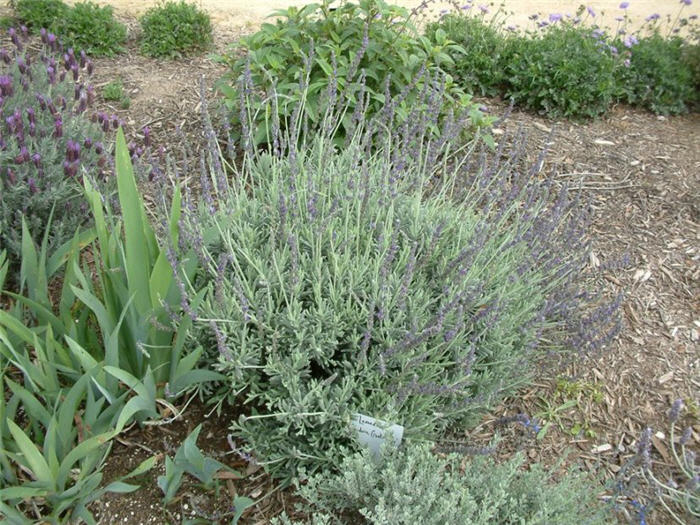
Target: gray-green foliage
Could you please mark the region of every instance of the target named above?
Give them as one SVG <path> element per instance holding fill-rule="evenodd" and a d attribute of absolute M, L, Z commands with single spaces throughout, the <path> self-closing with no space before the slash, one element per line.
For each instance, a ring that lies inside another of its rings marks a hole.
<path fill-rule="evenodd" d="M 377 461 L 366 451 L 344 458 L 338 474 L 320 474 L 298 483 L 299 494 L 311 504 L 310 510 L 315 524 L 366 523 L 377 525 L 423 524 L 427 525 L 462 524 L 466 525 L 553 524 L 561 525 L 602 524 L 611 522 L 597 498 L 594 485 L 581 474 L 570 471 L 558 481 L 552 481 L 552 472 L 535 463 L 524 471 L 522 453 L 500 464 L 490 457 L 478 456 L 468 459 L 456 454 L 435 455 L 428 444 L 406 445 L 404 449 L 388 450 Z M 292 523 L 284 515 L 280 523 Z"/>
<path fill-rule="evenodd" d="M 219 397 L 240 395 L 250 411 L 236 422 L 233 429 L 250 444 L 270 473 L 288 479 L 301 464 L 314 468 L 334 468 L 344 447 L 354 446 L 349 423 L 356 412 L 403 425 L 408 436 L 431 436 L 452 424 L 469 424 L 485 406 L 529 380 L 529 354 L 551 317 L 558 322 L 575 315 L 576 305 L 567 301 L 568 278 L 579 270 L 579 220 L 563 193 L 554 205 L 546 189 L 517 174 L 507 164 L 472 167 L 471 178 L 462 179 L 465 164 L 476 160 L 466 151 L 452 157 L 447 144 L 420 147 L 411 128 L 406 138 L 359 133 L 342 151 L 327 137 L 314 138 L 297 148 L 298 139 L 284 141 L 292 148 L 284 155 L 262 154 L 248 160 L 230 188 L 223 188 L 215 171 L 201 179 L 204 196 L 198 213 L 184 215 L 188 245 L 200 245 L 210 290 L 198 313 L 202 344 L 231 380 Z M 213 184 L 221 188 L 217 195 L 208 194 Z"/>

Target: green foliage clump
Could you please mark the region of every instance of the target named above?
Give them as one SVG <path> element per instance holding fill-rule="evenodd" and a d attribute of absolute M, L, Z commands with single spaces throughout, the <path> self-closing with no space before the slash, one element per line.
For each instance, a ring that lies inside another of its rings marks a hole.
<path fill-rule="evenodd" d="M 339 124 L 338 136 L 350 135 L 354 127 L 353 114 L 356 108 L 370 118 L 383 110 L 393 111 L 397 123 L 404 122 L 413 107 L 418 103 L 420 90 L 444 80 L 440 88 L 445 94 L 445 105 L 439 109 L 439 115 L 444 118 L 451 110 L 469 113 L 475 128 L 485 123 L 484 116 L 466 93 L 449 76 L 443 77 L 441 66 L 453 62 L 448 52 L 457 46 L 445 37 L 434 43 L 417 32 L 406 9 L 386 3 L 382 0 L 363 0 L 359 3 L 344 2 L 332 9 L 330 0 L 323 0 L 321 4 L 310 4 L 300 9 L 295 7 L 274 13 L 279 18 L 275 24 L 265 23 L 258 32 L 242 39 L 238 45 L 245 53 L 242 58 L 238 49 L 220 58 L 232 68 L 218 85 L 238 125 L 256 130 L 254 142 L 261 145 L 268 138 L 266 127 L 273 112 L 288 118 L 303 97 L 310 124 L 318 126 L 323 118 L 322 109 L 336 101 L 340 107 L 347 107 L 347 113 Z M 237 112 L 246 104 L 252 108 L 253 122 L 242 122 Z M 274 91 L 276 107 L 270 108 L 266 102 Z M 395 102 L 388 109 L 390 97 Z"/>
<path fill-rule="evenodd" d="M 212 27 L 209 15 L 194 5 L 182 0 L 178 2 L 169 1 L 159 6 L 149 9 L 140 20 L 142 30 L 141 45 L 141 50 L 146 56 L 176 58 L 195 51 L 205 51 L 213 42 Z"/>
<path fill-rule="evenodd" d="M 536 464 L 523 471 L 524 457 L 520 454 L 500 464 L 490 457 L 478 456 L 467 459 L 457 454 L 435 455 L 428 444 L 407 444 L 404 449 L 386 450 L 378 459 L 365 451 L 344 458 L 337 474 L 318 474 L 298 484 L 299 494 L 311 504 L 310 511 L 323 519 L 315 522 L 332 524 L 365 523 L 374 525 L 409 524 L 441 525 L 445 523 L 479 525 L 495 524 L 512 525 L 556 524 L 569 525 L 610 523 L 610 516 L 606 516 L 603 505 L 597 500 L 595 488 L 583 475 L 572 470 L 557 481 L 552 481 L 553 473 Z M 277 523 L 290 524 L 290 520 L 283 516 Z"/>
<path fill-rule="evenodd" d="M 92 56 L 112 56 L 125 51 L 124 45 L 127 38 L 127 31 L 126 26 L 115 19 L 113 13 L 113 8 L 109 6 L 101 6 L 89 1 L 76 3 L 62 18 L 57 20 L 51 25 L 51 30 L 62 38 L 65 45 L 85 52 Z"/>
<path fill-rule="evenodd" d="M 61 0 L 12 0 L 11 5 L 14 9 L 18 18 L 29 27 L 37 31 L 42 28 L 53 28 L 56 22 L 66 17 L 71 8 Z"/>
<path fill-rule="evenodd" d="M 605 113 L 614 99 L 616 59 L 611 48 L 589 28 L 561 24 L 535 35 L 513 35 L 508 38 L 504 62 L 504 75 L 507 80 L 505 95 L 519 105 L 555 117 L 594 117 Z"/>
<path fill-rule="evenodd" d="M 445 32 L 447 38 L 459 45 L 448 52 L 453 60 L 452 67 L 447 66 L 458 84 L 469 93 L 478 93 L 485 96 L 495 96 L 501 93 L 504 81 L 501 60 L 501 56 L 505 47 L 505 40 L 496 25 L 487 23 L 481 18 L 452 15 L 446 15 L 439 20 L 428 25 L 426 29 L 426 35 L 433 43 L 439 39 L 439 31 Z"/>
<path fill-rule="evenodd" d="M 620 93 L 620 99 L 630 104 L 645 107 L 656 113 L 663 114 L 678 114 L 687 112 L 689 106 L 698 96 L 695 83 L 694 72 L 684 53 L 686 45 L 683 39 L 676 37 L 665 38 L 658 33 L 640 39 L 630 50 L 627 66 L 618 68 L 618 82 Z M 615 44 L 624 50 L 624 40 L 618 40 Z"/>
<path fill-rule="evenodd" d="M 114 80 L 105 85 L 102 89 L 102 95 L 105 101 L 119 102 L 122 109 L 128 109 L 130 105 L 130 99 L 125 93 L 123 83 L 119 80 Z"/>

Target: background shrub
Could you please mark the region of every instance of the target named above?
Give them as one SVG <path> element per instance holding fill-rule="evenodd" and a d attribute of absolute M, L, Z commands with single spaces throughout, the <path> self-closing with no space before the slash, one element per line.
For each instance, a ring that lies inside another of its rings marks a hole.
<path fill-rule="evenodd" d="M 459 47 L 455 47 L 448 51 L 454 64 L 445 66 L 454 77 L 457 83 L 468 93 L 479 94 L 485 96 L 496 96 L 502 92 L 504 79 L 501 61 L 501 55 L 505 46 L 505 39 L 500 33 L 497 25 L 487 23 L 481 18 L 456 15 L 447 15 L 427 26 L 426 35 L 434 42 L 438 39 L 438 31 L 443 31 L 448 39 L 457 43 Z"/>
<path fill-rule="evenodd" d="M 93 56 L 112 56 L 125 51 L 123 45 L 126 41 L 127 35 L 126 26 L 116 20 L 111 6 L 99 6 L 91 1 L 77 3 L 50 26 L 51 30 L 62 37 L 64 44 L 77 50 L 82 50 Z"/>
<path fill-rule="evenodd" d="M 264 24 L 259 32 L 241 39 L 239 46 L 246 53 L 242 58 L 236 49 L 220 58 L 232 68 L 219 84 L 235 122 L 241 127 L 255 130 L 254 143 L 261 144 L 270 136 L 269 125 L 273 114 L 280 114 L 282 125 L 303 98 L 309 125 L 318 126 L 323 119 L 323 109 L 335 103 L 348 109 L 336 132 L 340 137 L 352 134 L 357 118 L 356 111 L 372 116 L 384 109 L 393 113 L 397 123 L 404 122 L 414 105 L 418 103 L 421 90 L 437 83 L 444 94 L 444 106 L 438 108 L 438 116 L 446 117 L 451 108 L 469 113 L 475 127 L 484 124 L 484 117 L 464 91 L 449 76 L 443 77 L 441 66 L 452 61 L 447 51 L 457 47 L 442 35 L 434 43 L 417 32 L 406 9 L 387 4 L 382 0 L 368 0 L 360 3 L 344 2 L 332 10 L 329 1 L 277 12 L 281 18 L 274 24 Z M 245 104 L 251 106 L 252 121 L 244 123 L 238 113 Z M 275 92 L 275 109 L 265 104 Z M 394 97 L 394 104 L 387 108 L 387 98 Z"/>
<path fill-rule="evenodd" d="M 615 306 L 580 324 L 570 281 L 583 265 L 579 213 L 563 193 L 555 204 L 541 185 L 532 185 L 510 165 L 479 165 L 477 158 L 447 155 L 451 140 L 460 130 L 442 128 L 443 143 L 423 144 L 431 112 L 417 109 L 407 119 L 416 125 L 378 138 L 375 130 L 390 130 L 388 124 L 360 120 L 369 127 L 338 151 L 329 139 L 338 120 L 323 124 L 327 136 L 285 137 L 279 141 L 290 147 L 279 152 L 250 157 L 228 190 L 219 160 L 200 179 L 204 194 L 199 213 L 185 217 L 187 245 L 199 246 L 209 291 L 198 313 L 202 333 L 196 338 L 206 348 L 217 348 L 211 357 L 231 380 L 218 394 L 208 396 L 213 402 L 240 396 L 250 410 L 233 427 L 274 475 L 289 480 L 299 466 L 336 469 L 344 448 L 355 446 L 348 422 L 356 412 L 404 425 L 409 437 L 431 436 L 453 424 L 468 424 L 496 399 L 527 381 L 531 352 L 548 322 L 573 335 L 569 347 L 581 350 L 597 346 L 610 332 L 599 332 L 595 319 L 614 319 Z M 446 187 L 436 190 L 437 181 L 445 181 Z M 375 139 L 379 150 L 370 153 Z"/>
<path fill-rule="evenodd" d="M 43 238 L 53 209 L 53 218 L 48 240 L 50 250 L 71 238 L 77 229 L 89 219 L 81 194 L 82 176 L 88 174 L 96 179 L 103 176 L 107 160 L 104 150 L 105 133 L 113 123 L 102 114 L 100 122 L 91 122 L 86 113 L 93 97 L 93 91 L 89 84 L 93 64 L 83 55 L 76 57 L 72 50 L 63 57 L 53 54 L 58 52 L 58 42 L 53 34 L 43 34 L 45 45 L 39 59 L 19 50 L 23 45 L 16 31 L 12 37 L 19 46 L 9 50 L 0 50 L 0 173 L 0 242 L 8 252 L 14 270 L 18 266 L 21 243 L 23 218 L 38 240 Z"/>
<path fill-rule="evenodd" d="M 601 503 L 597 501 L 595 488 L 582 474 L 571 471 L 556 482 L 551 481 L 552 473 L 535 463 L 529 470 L 522 470 L 524 460 L 521 454 L 499 465 L 491 457 L 479 456 L 467 459 L 454 453 L 441 457 L 432 453 L 429 444 L 407 444 L 399 449 L 386 451 L 378 460 L 366 451 L 343 458 L 338 475 L 319 474 L 298 484 L 299 494 L 311 503 L 311 512 L 325 517 L 327 523 L 366 523 L 378 525 L 423 523 L 427 525 L 441 525 L 447 523 L 461 523 L 473 525 L 502 524 L 535 524 L 587 525 L 611 523 Z M 284 516 L 278 523 L 291 523 Z"/>
<path fill-rule="evenodd" d="M 552 117 L 594 117 L 606 112 L 613 100 L 615 93 L 615 82 L 616 50 L 606 42 L 604 34 L 598 30 L 559 23 L 540 33 L 527 35 L 511 35 L 507 41 L 506 57 L 504 61 L 504 76 L 507 80 L 505 96 L 514 100 L 516 104 Z"/>
<path fill-rule="evenodd" d="M 627 103 L 644 107 L 656 113 L 667 114 L 677 114 L 687 112 L 690 104 L 697 99 L 696 79 L 688 58 L 692 57 L 692 47 L 685 51 L 686 45 L 683 39 L 676 37 L 665 38 L 658 33 L 640 38 L 637 43 L 631 47 L 625 67 L 618 67 L 618 84 L 620 91 L 619 97 Z M 618 39 L 615 44 L 621 49 L 625 49 L 625 43 L 631 44 L 630 39 Z"/>
<path fill-rule="evenodd" d="M 56 21 L 63 19 L 67 14 L 70 9 L 62 0 L 12 0 L 10 3 L 14 9 L 18 18 L 29 27 L 36 31 L 42 28 L 53 28 Z"/>
<path fill-rule="evenodd" d="M 213 41 L 211 21 L 209 15 L 201 10 L 195 5 L 182 0 L 179 2 L 169 1 L 159 6 L 149 9 L 140 20 L 142 30 L 141 43 L 141 51 L 146 55 L 154 57 L 165 57 L 174 58 L 193 51 L 202 51 L 208 48 Z"/>

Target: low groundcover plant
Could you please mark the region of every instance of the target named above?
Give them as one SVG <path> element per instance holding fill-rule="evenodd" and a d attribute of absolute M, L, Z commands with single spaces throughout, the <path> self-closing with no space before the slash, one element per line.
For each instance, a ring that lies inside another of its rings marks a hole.
<path fill-rule="evenodd" d="M 541 341 L 542 335 L 561 331 L 562 346 L 584 353 L 599 348 L 617 332 L 617 303 L 598 305 L 574 286 L 585 261 L 584 218 L 577 200 L 534 177 L 538 167 L 522 173 L 518 167 L 517 144 L 511 154 L 502 151 L 492 160 L 472 142 L 452 152 L 450 145 L 468 119 L 457 118 L 442 129 L 440 142 L 423 141 L 435 112 L 420 106 L 394 132 L 385 120 L 360 116 L 357 130 L 343 149 L 335 147 L 331 136 L 339 115 L 327 113 L 326 134 L 271 135 L 272 152 L 249 154 L 229 186 L 217 151 L 211 151 L 211 171 L 203 170 L 200 182 L 203 194 L 198 210 L 192 202 L 184 205 L 181 241 L 194 248 L 205 269 L 208 293 L 197 313 L 198 339 L 230 380 L 211 401 L 240 397 L 247 411 L 233 426 L 270 472 L 289 481 L 299 467 L 336 468 L 346 448 L 356 447 L 349 423 L 356 412 L 405 426 L 407 438 L 430 437 L 452 425 L 469 423 L 496 400 L 529 380 L 534 355 L 559 348 Z M 301 130 L 304 110 L 298 110 L 298 120 L 276 129 Z M 439 94 L 428 94 L 433 108 L 442 104 Z M 587 305 L 593 308 L 587 315 L 580 310 Z"/>
<path fill-rule="evenodd" d="M 597 500 L 595 490 L 580 472 L 572 470 L 555 482 L 551 480 L 552 473 L 536 464 L 528 471 L 521 470 L 524 460 L 522 453 L 499 464 L 493 458 L 481 455 L 469 459 L 454 453 L 441 456 L 432 453 L 430 443 L 413 443 L 394 450 L 386 450 L 378 460 L 365 451 L 344 458 L 337 475 L 318 475 L 296 481 L 299 494 L 312 505 L 305 510 L 312 513 L 314 524 L 368 523 L 378 525 L 421 523 L 427 525 L 458 524 L 480 525 L 495 524 L 528 524 L 589 525 L 611 523 L 602 502 Z M 288 524 L 293 523 L 283 514 L 275 523 Z"/>

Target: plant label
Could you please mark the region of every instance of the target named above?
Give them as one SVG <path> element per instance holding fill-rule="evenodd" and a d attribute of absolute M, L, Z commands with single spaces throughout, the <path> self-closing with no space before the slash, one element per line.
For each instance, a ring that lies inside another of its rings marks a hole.
<path fill-rule="evenodd" d="M 394 446 L 398 447 L 401 443 L 405 427 L 395 424 L 388 423 L 362 414 L 356 414 L 352 421 L 353 427 L 357 430 L 359 442 L 368 447 L 374 456 L 379 456 L 382 446 L 387 439 L 392 439 Z"/>

